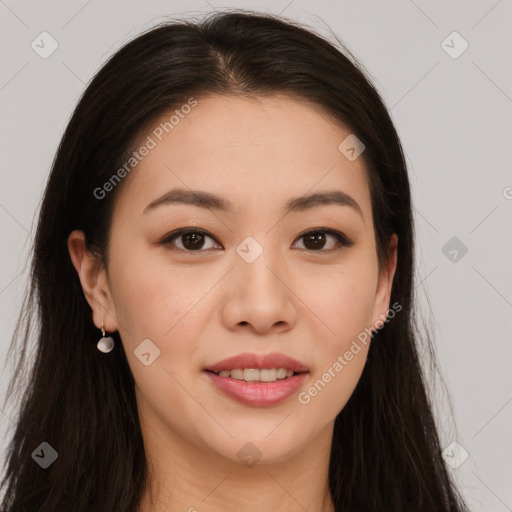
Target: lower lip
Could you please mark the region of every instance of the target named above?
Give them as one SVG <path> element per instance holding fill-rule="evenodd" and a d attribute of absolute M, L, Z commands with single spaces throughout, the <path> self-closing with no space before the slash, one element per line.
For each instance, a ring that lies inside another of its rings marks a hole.
<path fill-rule="evenodd" d="M 272 382 L 248 382 L 244 380 L 240 380 L 227 377 L 222 377 L 212 372 L 204 371 L 218 389 L 233 400 L 246 405 L 259 407 L 272 406 L 280 403 L 292 396 L 303 384 L 307 376 L 307 372 L 297 374 L 290 377 Z"/>

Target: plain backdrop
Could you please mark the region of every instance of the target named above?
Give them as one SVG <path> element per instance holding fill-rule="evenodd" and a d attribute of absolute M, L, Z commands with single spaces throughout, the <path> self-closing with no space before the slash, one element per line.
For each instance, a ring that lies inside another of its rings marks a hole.
<path fill-rule="evenodd" d="M 453 422 L 446 397 L 438 396 L 436 410 L 442 442 L 456 479 L 473 512 L 503 512 L 512 510 L 512 453 L 510 435 L 512 424 L 512 268 L 512 70 L 512 4 L 511 0 L 444 1 L 295 0 L 231 2 L 210 1 L 53 1 L 39 2 L 0 0 L 1 45 L 0 112 L 2 124 L 0 186 L 0 331 L 0 362 L 7 353 L 27 280 L 27 265 L 38 206 L 57 146 L 79 96 L 102 63 L 127 40 L 159 21 L 173 16 L 192 15 L 225 8 L 243 8 L 275 13 L 308 24 L 330 38 L 329 26 L 364 65 L 389 108 L 406 153 L 413 192 L 417 238 L 417 298 L 426 323 L 432 327 L 440 370 L 448 389 L 454 412 Z M 46 31 L 59 47 L 46 59 L 32 48 Z M 8 427 L 17 419 L 9 417 L 10 411 L 0 411 L 0 450 L 4 452 Z M 1 375 L 0 388 L 3 397 L 10 374 Z"/>

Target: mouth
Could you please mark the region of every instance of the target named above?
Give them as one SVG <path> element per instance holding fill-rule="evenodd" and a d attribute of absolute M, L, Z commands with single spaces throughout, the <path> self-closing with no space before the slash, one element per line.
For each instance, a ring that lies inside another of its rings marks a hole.
<path fill-rule="evenodd" d="M 298 372 L 291 369 L 280 367 L 282 368 L 266 368 L 262 369 L 254 368 L 237 368 L 229 370 L 222 370 L 217 372 L 210 370 L 204 370 L 207 372 L 212 373 L 220 377 L 233 379 L 247 382 L 262 383 L 269 383 L 288 379 L 301 373 L 308 373 L 305 371 Z"/>
<path fill-rule="evenodd" d="M 271 353 L 266 355 L 253 353 L 242 353 L 225 359 L 203 369 L 219 375 L 223 372 L 229 372 L 231 377 L 241 380 L 243 379 L 249 381 L 269 378 L 275 379 L 276 378 L 283 379 L 291 376 L 290 371 L 294 373 L 301 373 L 309 371 L 309 368 L 304 364 L 284 354 L 278 353 Z M 225 373 L 220 376 L 227 376 L 227 373 Z M 276 372 L 275 377 L 273 372 Z"/>
<path fill-rule="evenodd" d="M 309 368 L 302 363 L 284 354 L 274 353 L 265 355 L 246 353 L 231 357 L 207 367 L 202 370 L 216 390 L 234 401 L 253 407 L 264 407 L 273 406 L 285 401 L 298 391 L 304 384 L 309 373 Z"/>
<path fill-rule="evenodd" d="M 225 371 L 217 373 L 212 371 L 205 371 L 203 372 L 213 386 L 213 389 L 230 399 L 247 406 L 256 407 L 268 407 L 275 406 L 285 401 L 298 392 L 305 382 L 310 372 L 294 372 L 289 376 L 271 381 L 255 380 L 256 374 L 251 374 L 252 369 L 244 369 L 244 373 L 247 371 L 251 380 L 233 378 L 230 370 L 230 376 L 221 376 L 227 372 Z M 265 378 L 265 372 L 262 377 Z"/>

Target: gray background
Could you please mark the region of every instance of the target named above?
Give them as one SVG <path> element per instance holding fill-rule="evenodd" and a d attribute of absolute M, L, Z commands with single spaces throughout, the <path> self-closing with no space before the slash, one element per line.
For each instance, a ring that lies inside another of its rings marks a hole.
<path fill-rule="evenodd" d="M 0 332 L 0 361 L 5 358 L 28 276 L 26 264 L 39 202 L 55 151 L 73 108 L 85 86 L 107 57 L 138 32 L 169 16 L 198 13 L 226 7 L 239 7 L 277 13 L 313 26 L 328 36 L 327 23 L 365 66 L 389 108 L 406 152 L 413 190 L 418 245 L 416 294 L 426 323 L 433 328 L 440 368 L 452 401 L 455 423 L 450 420 L 449 403 L 437 385 L 436 412 L 444 448 L 457 441 L 447 452 L 455 477 L 473 512 L 512 511 L 512 454 L 510 436 L 512 421 L 511 336 L 512 320 L 512 172 L 512 76 L 511 1 L 355 1 L 296 0 L 231 2 L 201 1 L 48 1 L 43 3 L 9 0 L 0 0 L 1 47 L 0 109 L 2 122 L 0 188 Z M 30 46 L 43 30 L 49 32 L 60 46 L 48 59 L 41 58 Z M 10 411 L 0 412 L 0 450 L 5 450 Z M 463 47 L 463 39 L 449 35 L 456 30 L 470 46 L 454 59 Z M 1 375 L 0 392 L 4 393 L 10 375 Z"/>

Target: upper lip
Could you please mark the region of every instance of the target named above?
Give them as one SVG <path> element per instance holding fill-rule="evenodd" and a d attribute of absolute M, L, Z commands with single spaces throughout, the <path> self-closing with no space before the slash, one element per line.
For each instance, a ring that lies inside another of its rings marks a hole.
<path fill-rule="evenodd" d="M 217 373 L 224 370 L 241 369 L 263 369 L 282 368 L 296 372 L 308 372 L 308 367 L 302 363 L 290 357 L 280 353 L 271 353 L 266 355 L 251 353 L 243 353 L 225 359 L 205 368 L 205 370 Z"/>

